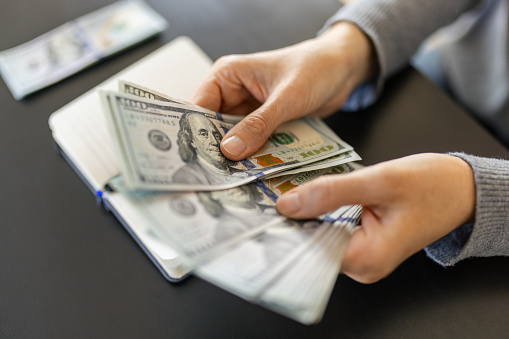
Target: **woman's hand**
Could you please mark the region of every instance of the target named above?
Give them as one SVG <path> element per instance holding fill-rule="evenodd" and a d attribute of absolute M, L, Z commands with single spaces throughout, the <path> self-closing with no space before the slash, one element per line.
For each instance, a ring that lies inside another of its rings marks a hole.
<path fill-rule="evenodd" d="M 378 164 L 347 174 L 323 177 L 294 189 L 280 197 L 277 202 L 278 211 L 282 214 L 294 218 L 307 218 L 314 217 L 335 209 L 342 205 L 359 204 L 363 206 L 361 226 L 355 229 L 346 252 L 341 269 L 343 273 L 360 282 L 369 283 L 377 281 L 392 272 L 405 259 L 469 221 L 473 220 L 476 198 L 473 172 L 468 163 L 457 157 L 439 154 L 420 154 Z"/>
<path fill-rule="evenodd" d="M 273 51 L 244 55 L 233 55 L 220 58 L 214 65 L 209 75 L 197 89 L 191 100 L 194 104 L 223 113 L 248 115 L 226 134 L 221 144 L 221 149 L 224 155 L 233 160 L 243 159 L 258 150 L 280 123 L 306 115 L 326 116 L 339 109 L 352 90 L 370 76 L 373 68 L 373 52 L 368 38 L 355 25 L 340 21 L 319 37 L 288 47 Z"/>

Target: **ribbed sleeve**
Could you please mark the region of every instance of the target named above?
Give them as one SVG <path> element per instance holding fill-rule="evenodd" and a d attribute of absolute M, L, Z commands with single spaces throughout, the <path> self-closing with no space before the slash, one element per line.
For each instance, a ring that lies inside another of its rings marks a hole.
<path fill-rule="evenodd" d="M 380 72 L 380 79 L 385 79 L 403 66 L 407 64 L 409 59 L 415 52 L 424 39 L 439 28 L 452 22 L 462 13 L 474 6 L 479 1 L 473 0 L 422 0 L 416 1 L 394 0 L 355 0 L 341 8 L 334 16 L 329 19 L 322 30 L 323 31 L 338 21 L 348 21 L 354 23 L 370 37 L 376 50 Z"/>
<path fill-rule="evenodd" d="M 476 188 L 476 202 L 475 221 L 474 225 L 464 225 L 425 248 L 427 255 L 443 266 L 453 265 L 459 261 L 471 257 L 509 256 L 509 161 L 505 160 L 483 158 L 461 153 L 451 153 L 469 163 L 474 172 Z"/>
<path fill-rule="evenodd" d="M 393 0 L 355 0 L 340 9 L 335 15 L 328 20 L 321 33 L 337 21 L 347 21 L 356 24 L 372 41 L 377 57 L 380 72 L 374 82 L 364 84 L 355 90 L 348 100 L 346 106 L 355 109 L 365 107 L 367 102 L 373 102 L 380 91 L 384 80 L 405 65 L 425 38 L 438 29 L 452 22 L 462 14 L 481 2 L 476 0 L 425 0 L 415 1 Z M 450 266 L 463 259 L 471 257 L 509 256 L 509 161 L 497 159 L 482 158 L 461 153 L 454 154 L 470 164 L 474 172 L 476 188 L 476 211 L 474 224 L 462 226 L 425 248 L 427 255 L 443 266 Z"/>

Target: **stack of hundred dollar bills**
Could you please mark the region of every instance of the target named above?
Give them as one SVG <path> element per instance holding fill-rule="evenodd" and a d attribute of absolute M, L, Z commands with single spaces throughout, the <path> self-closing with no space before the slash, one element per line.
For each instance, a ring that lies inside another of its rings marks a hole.
<path fill-rule="evenodd" d="M 177 251 L 185 265 L 197 275 L 247 300 L 259 304 L 305 324 L 316 323 L 322 318 L 338 274 L 343 253 L 352 231 L 360 218 L 361 206 L 346 206 L 313 220 L 300 221 L 290 220 L 277 214 L 274 203 L 280 195 L 320 175 L 347 173 L 361 167 L 353 162 L 361 158 L 343 141 L 319 119 L 307 117 L 285 123 L 278 127 L 261 149 L 246 159 L 236 162 L 225 159 L 218 146 L 226 132 L 240 121 L 240 117 L 213 112 L 133 83 L 119 81 L 119 92 L 100 91 L 104 109 L 118 155 L 121 175 L 110 182 L 111 187 L 125 195 L 135 207 L 143 212 L 152 225 L 154 236 Z"/>
<path fill-rule="evenodd" d="M 30 41 L 16 47 L 0 52 L 0 72 L 16 101 L 22 99 L 28 95 L 57 82 L 111 55 L 130 47 L 155 35 L 165 30 L 168 22 L 142 0 L 122 0 L 72 20 Z"/>

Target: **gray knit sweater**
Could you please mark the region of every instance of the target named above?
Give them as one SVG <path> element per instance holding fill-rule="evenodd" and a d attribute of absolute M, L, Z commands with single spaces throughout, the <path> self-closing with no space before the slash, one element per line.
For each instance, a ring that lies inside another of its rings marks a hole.
<path fill-rule="evenodd" d="M 444 31 L 448 34 L 448 42 L 440 47 L 446 76 L 457 96 L 474 107 L 473 111 L 509 140 L 509 61 L 507 57 L 509 38 L 509 7 L 506 0 L 421 0 L 417 1 L 399 0 L 357 0 L 343 7 L 326 23 L 324 30 L 334 23 L 342 20 L 352 22 L 362 29 L 371 39 L 376 51 L 380 72 L 376 81 L 361 86 L 351 95 L 344 108 L 357 109 L 370 104 L 381 92 L 384 80 L 399 69 L 406 65 L 424 39 L 439 28 L 455 23 Z M 476 203 L 475 224 L 464 225 L 427 247 L 426 254 L 442 265 L 447 266 L 469 257 L 509 256 L 509 161 L 505 160 L 482 158 L 456 152 L 455 155 L 468 162 L 474 171 L 476 187 Z"/>

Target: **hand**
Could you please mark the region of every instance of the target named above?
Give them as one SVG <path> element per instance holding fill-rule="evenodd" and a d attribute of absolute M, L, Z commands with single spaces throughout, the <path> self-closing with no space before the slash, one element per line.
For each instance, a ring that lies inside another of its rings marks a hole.
<path fill-rule="evenodd" d="M 280 213 L 293 218 L 307 218 L 314 217 L 335 209 L 342 205 L 359 204 L 363 206 L 361 225 L 355 229 L 347 249 L 341 269 L 343 273 L 360 282 L 369 283 L 377 281 L 390 273 L 407 258 L 473 218 L 475 209 L 475 186 L 473 172 L 468 163 L 457 157 L 439 154 L 421 154 L 390 161 L 361 169 L 348 174 L 329 176 L 325 176 L 294 189 L 280 197 L 277 202 L 277 208 Z"/>
<path fill-rule="evenodd" d="M 220 58 L 213 66 L 209 75 L 197 89 L 191 99 L 193 103 L 218 112 L 247 116 L 224 136 L 221 146 L 222 154 L 233 160 L 241 160 L 252 154 L 262 146 L 279 124 L 306 115 L 326 116 L 338 110 L 353 89 L 371 74 L 373 67 L 372 48 L 369 40 L 355 25 L 340 21 L 319 37 L 282 49 L 248 55 L 233 55 Z"/>

